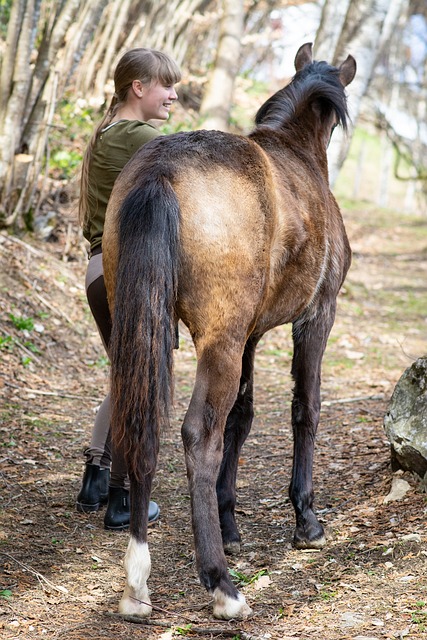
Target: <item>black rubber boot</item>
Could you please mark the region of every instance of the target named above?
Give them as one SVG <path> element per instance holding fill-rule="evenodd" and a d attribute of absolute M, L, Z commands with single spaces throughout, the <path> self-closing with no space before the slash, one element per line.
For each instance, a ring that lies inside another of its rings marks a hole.
<path fill-rule="evenodd" d="M 76 503 L 76 507 L 79 512 L 89 513 L 97 511 L 108 502 L 108 491 L 110 475 L 110 470 L 107 468 L 103 468 L 86 462 L 86 466 L 81 489 L 77 497 Z"/>
<path fill-rule="evenodd" d="M 110 530 L 121 531 L 129 528 L 130 514 L 130 507 L 129 490 L 119 487 L 109 487 L 108 506 L 104 518 L 104 528 Z M 148 523 L 150 524 L 154 522 L 159 518 L 160 512 L 158 505 L 154 501 L 150 501 L 149 506 Z"/>

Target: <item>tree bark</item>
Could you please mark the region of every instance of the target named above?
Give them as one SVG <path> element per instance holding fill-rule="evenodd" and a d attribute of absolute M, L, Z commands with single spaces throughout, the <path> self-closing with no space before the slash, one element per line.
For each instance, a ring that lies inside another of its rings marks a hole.
<path fill-rule="evenodd" d="M 349 53 L 353 53 L 357 61 L 357 74 L 348 91 L 349 97 L 348 103 L 350 118 L 348 133 L 343 135 L 342 131 L 338 130 L 333 135 L 328 152 L 329 173 L 331 185 L 334 185 L 340 169 L 347 155 L 353 132 L 360 110 L 362 100 L 367 91 L 383 40 L 381 36 L 384 30 L 393 30 L 399 14 L 395 10 L 395 6 L 398 2 L 400 9 L 409 0 L 394 0 L 391 4 L 389 0 L 351 0 L 333 59 L 334 64 L 342 62 Z"/>
<path fill-rule="evenodd" d="M 3 61 L 1 80 L 0 141 L 0 226 L 10 226 L 17 220 L 37 181 L 41 158 L 40 151 L 45 146 L 39 142 L 41 137 L 44 141 L 47 135 L 45 115 L 49 100 L 43 97 L 59 49 L 63 44 L 67 32 L 81 4 L 81 0 L 66 0 L 61 4 L 52 3 L 43 6 L 43 0 L 19 0 L 13 3 L 11 17 L 8 28 L 7 42 L 10 46 Z M 35 65 L 31 64 L 36 38 L 40 40 Z M 23 154 L 27 157 L 24 164 L 14 157 L 18 154 Z M 24 169 L 26 173 L 26 185 L 22 187 Z M 15 178 L 16 171 L 18 174 L 16 183 Z"/>
<path fill-rule="evenodd" d="M 33 0 L 19 2 L 18 13 L 15 20 L 9 24 L 9 28 L 11 32 L 10 40 L 15 47 L 15 58 L 12 76 L 10 76 L 10 62 L 5 81 L 9 86 L 9 90 L 2 99 L 3 106 L 0 116 L 2 127 L 0 139 L 0 199 L 2 203 L 2 214 L 6 213 L 15 203 L 13 199 L 13 177 L 14 155 L 19 152 L 27 152 L 22 143 L 22 134 L 24 126 L 24 112 L 30 85 L 30 76 L 28 68 L 32 46 L 32 39 L 35 5 Z M 16 22 L 20 18 L 22 22 Z M 18 30 L 18 37 L 15 31 Z"/>
<path fill-rule="evenodd" d="M 112 63 L 117 51 L 119 39 L 127 18 L 130 7 L 131 0 L 115 0 L 113 7 L 113 19 L 109 21 L 111 28 L 104 53 L 101 67 L 97 73 L 95 85 L 94 97 L 100 101 L 105 95 L 105 87 L 107 80 L 111 75 L 112 67 Z"/>
<path fill-rule="evenodd" d="M 337 46 L 351 0 L 325 0 L 322 10 L 321 19 L 316 35 L 314 46 L 314 58 L 317 60 L 324 60 L 330 63 L 334 62 L 333 56 Z"/>
<path fill-rule="evenodd" d="M 235 0 L 223 0 L 223 16 L 221 21 L 217 53 L 213 71 L 210 78 L 200 110 L 203 128 L 224 130 L 228 129 L 229 119 L 235 78 L 239 69 L 241 45 L 243 30 L 243 2 Z"/>

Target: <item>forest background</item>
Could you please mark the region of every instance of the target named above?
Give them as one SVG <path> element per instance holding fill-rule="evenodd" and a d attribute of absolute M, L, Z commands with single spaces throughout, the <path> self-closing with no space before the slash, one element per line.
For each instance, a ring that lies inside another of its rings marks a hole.
<path fill-rule="evenodd" d="M 382 421 L 393 389 L 403 370 L 425 352 L 427 247 L 426 97 L 427 93 L 427 5 L 425 0 L 326 0 L 317 2 L 266 0 L 0 0 L 0 636 L 11 640 L 35 638 L 113 640 L 169 640 L 180 637 L 288 640 L 385 640 L 426 638 L 427 614 L 426 498 L 421 485 L 409 474 L 393 473 Z M 164 134 L 210 126 L 245 134 L 252 129 L 255 112 L 269 95 L 284 85 L 294 73 L 293 60 L 299 45 L 313 41 L 315 58 L 338 64 L 350 53 L 357 59 L 358 74 L 348 89 L 352 125 L 345 139 L 335 130 L 329 150 L 331 182 L 343 213 L 353 252 L 352 267 L 339 298 L 338 313 L 323 364 L 321 424 L 316 442 L 316 508 L 327 530 L 328 545 L 316 554 L 291 549 L 293 515 L 287 496 L 292 456 L 290 419 L 292 339 L 288 327 L 277 327 L 260 343 L 257 355 L 255 421 L 239 464 L 238 514 L 243 540 L 242 555 L 230 561 L 230 571 L 254 608 L 254 617 L 242 624 L 213 622 L 194 567 L 188 496 L 179 430 L 191 394 L 196 358 L 189 336 L 182 327 L 175 367 L 175 405 L 171 430 L 163 438 L 153 498 L 161 505 L 161 519 L 149 533 L 154 565 L 150 585 L 157 610 L 149 624 L 136 627 L 115 614 L 124 576 L 122 562 L 128 535 L 103 531 L 103 513 L 79 514 L 74 510 L 94 413 L 108 385 L 108 361 L 87 306 L 84 288 L 87 249 L 75 216 L 81 159 L 91 133 L 113 94 L 112 73 L 119 56 L 129 47 L 148 46 L 168 51 L 183 68 L 178 101 L 167 123 L 157 123 Z M 394 480 L 407 481 L 407 493 L 396 502 L 387 497 Z"/>
<path fill-rule="evenodd" d="M 122 0 L 0 0 L 0 226 L 15 233 L 38 230 L 47 237 L 54 231 L 59 204 L 74 201 L 78 193 L 78 174 L 83 151 L 94 125 L 113 94 L 112 73 L 118 57 L 128 48 L 142 45 L 168 51 L 183 68 L 183 79 L 179 89 L 180 106 L 161 129 L 165 133 L 198 128 L 215 128 L 242 133 L 249 132 L 256 110 L 267 96 L 285 84 L 293 74 L 292 60 L 300 44 L 313 40 L 315 58 L 337 64 L 350 53 L 358 60 L 358 75 L 348 91 L 352 126 L 347 138 L 335 134 L 330 150 L 330 183 L 335 184 L 357 126 L 357 162 L 352 174 L 352 184 L 346 183 L 347 196 L 368 197 L 385 206 L 394 195 L 391 185 L 396 177 L 400 182 L 403 201 L 396 204 L 409 210 L 425 205 L 426 179 L 427 6 L 424 0 L 326 0 L 312 3 L 302 0 L 176 0 L 160 1 Z M 362 174 L 373 137 L 379 154 L 375 182 Z M 77 229 L 68 230 L 69 236 L 78 233 Z"/>

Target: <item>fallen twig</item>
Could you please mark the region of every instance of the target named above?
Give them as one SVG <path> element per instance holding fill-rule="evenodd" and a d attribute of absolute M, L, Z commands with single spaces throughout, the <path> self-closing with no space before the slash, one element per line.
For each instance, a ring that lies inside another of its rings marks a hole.
<path fill-rule="evenodd" d="M 15 337 L 13 337 L 13 343 L 17 345 L 24 353 L 39 364 L 41 364 L 41 362 L 39 358 L 33 352 L 28 349 Z M 9 334 L 1 328 L 0 327 L 0 331 L 4 336 L 8 336 Z"/>
<path fill-rule="evenodd" d="M 243 640 L 256 640 L 255 637 L 246 633 L 239 628 L 221 628 L 223 627 L 209 628 L 201 627 L 191 622 L 191 628 L 186 629 L 186 636 L 191 637 L 191 635 L 205 635 L 229 637 L 239 637 Z M 111 612 L 106 612 L 105 615 L 114 618 L 119 618 L 125 621 L 137 624 L 162 627 L 163 628 L 170 628 L 179 627 L 179 625 L 174 625 L 170 623 L 142 617 Z M 172 612 L 167 612 L 169 615 L 180 616 Z"/>
<path fill-rule="evenodd" d="M 155 611 L 169 615 L 175 616 L 186 620 L 187 624 L 188 623 L 194 624 L 194 620 L 186 616 L 181 613 L 177 613 L 169 611 L 155 605 L 140 600 L 136 598 L 132 598 L 130 599 L 134 600 L 140 604 L 143 604 L 150 607 Z"/>
<path fill-rule="evenodd" d="M 85 396 L 72 394 L 68 394 L 64 392 L 60 391 L 46 391 L 35 389 L 28 388 L 24 388 L 18 385 L 9 382 L 5 380 L 4 383 L 7 386 L 23 391 L 27 393 L 31 393 L 39 395 L 50 396 L 65 398 L 70 399 L 87 400 L 101 402 L 102 398 L 90 396 Z"/>
<path fill-rule="evenodd" d="M 334 400 L 326 401 L 322 401 L 322 406 L 329 406 L 337 404 L 351 403 L 356 402 L 367 400 L 384 400 L 384 394 L 378 394 L 374 395 L 361 396 L 350 398 L 345 398 Z"/>
<path fill-rule="evenodd" d="M 60 592 L 67 595 L 68 591 L 65 587 L 56 585 L 40 573 L 27 565 L 26 565 L 9 554 L 0 550 L 0 554 L 8 558 L 19 565 L 24 569 L 35 576 L 36 576 L 39 581 L 47 584 L 50 588 Z"/>
<path fill-rule="evenodd" d="M 134 615 L 127 615 L 114 612 L 105 612 L 105 616 L 112 618 L 119 619 L 136 624 L 162 627 L 166 628 L 170 628 L 171 624 L 169 623 L 153 620 L 155 619 L 144 618 L 140 616 Z"/>

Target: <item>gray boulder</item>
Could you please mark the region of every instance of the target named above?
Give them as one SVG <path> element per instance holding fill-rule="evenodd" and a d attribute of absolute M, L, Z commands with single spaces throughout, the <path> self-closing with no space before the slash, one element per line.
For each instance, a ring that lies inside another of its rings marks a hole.
<path fill-rule="evenodd" d="M 385 431 L 391 445 L 392 467 L 394 471 L 400 468 L 415 473 L 423 479 L 427 473 L 427 356 L 418 359 L 402 375 L 396 386 L 391 399 L 388 411 L 384 419 Z"/>

